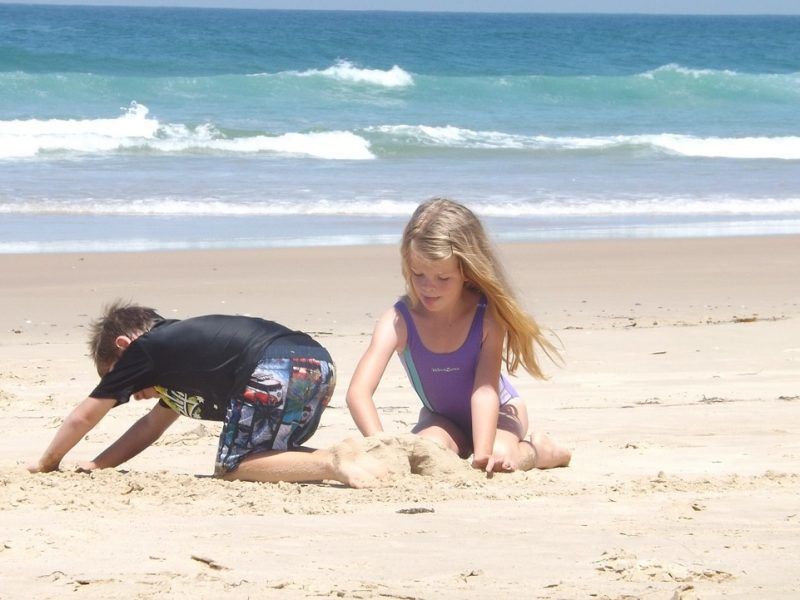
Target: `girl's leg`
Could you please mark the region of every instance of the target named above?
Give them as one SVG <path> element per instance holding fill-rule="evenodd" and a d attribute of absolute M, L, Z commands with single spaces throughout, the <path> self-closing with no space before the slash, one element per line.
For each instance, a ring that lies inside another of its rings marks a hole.
<path fill-rule="evenodd" d="M 535 432 L 526 437 L 529 425 L 528 413 L 525 403 L 520 399 L 515 399 L 500 407 L 500 411 L 494 449 L 495 456 L 504 456 L 508 458 L 502 463 L 505 470 L 529 470 L 533 468 L 544 469 L 567 466 L 571 458 L 570 452 L 559 445 L 545 433 Z"/>
<path fill-rule="evenodd" d="M 510 471 L 519 470 L 527 471 L 535 467 L 536 454 L 531 444 L 523 441 L 528 428 L 528 418 L 527 409 L 523 401 L 515 399 L 500 407 L 497 429 L 493 451 L 494 457 L 504 457 L 503 461 L 495 467 L 498 470 Z"/>
<path fill-rule="evenodd" d="M 547 469 L 568 466 L 571 460 L 571 452 L 567 449 L 559 445 L 549 436 L 542 432 L 532 432 L 529 437 L 520 443 L 529 445 L 534 449 L 535 455 L 534 467 L 540 469 Z"/>
<path fill-rule="evenodd" d="M 471 453 L 471 442 L 460 428 L 454 423 L 448 419 L 434 413 L 424 407 L 420 411 L 418 422 L 411 432 L 425 438 L 433 440 L 464 458 Z"/>

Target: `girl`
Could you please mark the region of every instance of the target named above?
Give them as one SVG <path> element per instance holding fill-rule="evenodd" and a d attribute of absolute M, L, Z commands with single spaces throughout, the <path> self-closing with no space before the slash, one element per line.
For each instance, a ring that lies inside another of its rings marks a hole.
<path fill-rule="evenodd" d="M 528 425 L 527 407 L 501 372 L 502 361 L 512 374 L 520 365 L 534 377 L 544 378 L 533 349 L 537 345 L 550 358 L 559 356 L 554 346 L 543 336 L 533 318 L 523 311 L 514 297 L 479 220 L 468 208 L 447 199 L 435 198 L 420 205 L 405 228 L 401 246 L 402 269 L 408 293 L 378 320 L 369 346 L 357 366 L 347 393 L 347 404 L 360 431 L 367 437 L 383 430 L 372 398 L 392 354 L 396 351 L 423 405 L 414 433 L 437 441 L 463 457 L 473 454 L 473 467 L 489 472 L 567 466 L 571 454 L 542 433 L 526 437 Z"/>

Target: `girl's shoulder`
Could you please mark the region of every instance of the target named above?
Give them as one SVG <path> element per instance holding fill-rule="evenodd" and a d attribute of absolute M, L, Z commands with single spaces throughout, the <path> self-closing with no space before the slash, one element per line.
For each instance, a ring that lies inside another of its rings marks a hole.
<path fill-rule="evenodd" d="M 504 337 L 506 333 L 505 325 L 502 322 L 498 317 L 495 310 L 493 308 L 491 301 L 484 297 L 482 301 L 484 302 L 486 306 L 483 317 L 483 339 L 486 340 L 490 335 Z"/>
<path fill-rule="evenodd" d="M 373 338 L 378 337 L 382 339 L 391 340 L 399 351 L 405 347 L 407 339 L 407 329 L 405 319 L 396 303 L 384 311 L 380 316 L 377 321 L 373 335 Z"/>

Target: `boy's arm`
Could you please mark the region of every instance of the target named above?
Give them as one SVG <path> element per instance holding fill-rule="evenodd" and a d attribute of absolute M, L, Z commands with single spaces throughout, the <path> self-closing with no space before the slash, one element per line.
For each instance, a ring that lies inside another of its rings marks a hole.
<path fill-rule="evenodd" d="M 398 333 L 396 328 L 397 320 L 396 311 L 392 308 L 382 315 L 376 324 L 369 346 L 357 365 L 346 394 L 346 401 L 352 417 L 361 433 L 366 437 L 384 431 L 374 403 L 373 396 L 381 379 L 392 354 L 398 346 Z"/>
<path fill-rule="evenodd" d="M 48 447 L 38 462 L 29 466 L 28 470 L 33 473 L 54 471 L 58 469 L 62 459 L 109 411 L 115 404 L 115 400 L 87 397 L 67 416 Z"/>
<path fill-rule="evenodd" d="M 88 469 L 99 469 L 115 467 L 134 457 L 158 439 L 179 416 L 176 412 L 157 403 L 149 412 L 138 420 L 119 438 L 110 446 L 102 452 L 93 461 L 80 465 Z"/>

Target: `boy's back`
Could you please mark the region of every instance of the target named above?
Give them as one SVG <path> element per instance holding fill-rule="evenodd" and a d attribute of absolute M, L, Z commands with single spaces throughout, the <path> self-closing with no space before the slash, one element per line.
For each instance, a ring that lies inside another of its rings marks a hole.
<path fill-rule="evenodd" d="M 194 397 L 200 404 L 200 419 L 223 420 L 231 395 L 243 387 L 266 346 L 279 348 L 288 345 L 318 348 L 318 343 L 305 333 L 297 332 L 277 323 L 254 317 L 219 315 L 208 315 L 182 320 L 162 320 L 155 323 L 152 329 L 134 340 L 89 396 L 97 398 L 114 398 L 118 404 L 127 402 L 130 396 L 137 391 L 156 385 Z"/>

